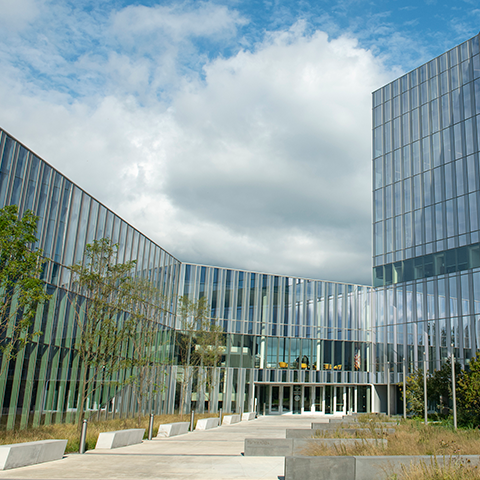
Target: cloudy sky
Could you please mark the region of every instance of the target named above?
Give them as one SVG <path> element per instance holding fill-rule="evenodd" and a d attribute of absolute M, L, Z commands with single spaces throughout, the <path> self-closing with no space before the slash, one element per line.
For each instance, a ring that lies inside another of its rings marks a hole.
<path fill-rule="evenodd" d="M 0 126 L 182 261 L 292 275 L 371 284 L 371 92 L 404 73 L 479 32 L 480 8 L 479 0 L 383 0 L 242 0 L 182 1 L 0 0 Z"/>

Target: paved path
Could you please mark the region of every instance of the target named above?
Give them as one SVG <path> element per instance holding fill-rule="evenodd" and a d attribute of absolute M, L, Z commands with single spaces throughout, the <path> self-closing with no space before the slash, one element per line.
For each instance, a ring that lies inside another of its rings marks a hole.
<path fill-rule="evenodd" d="M 243 457 L 245 437 L 266 438 L 285 438 L 285 429 L 290 428 L 309 428 L 312 421 L 320 416 L 297 416 L 287 415 L 261 417 L 255 420 L 204 431 L 196 431 L 180 436 L 145 441 L 141 444 L 109 450 L 92 450 L 83 455 L 73 454 L 66 455 L 62 460 L 0 472 L 0 479 L 83 479 L 155 479 L 178 480 L 227 480 L 231 479 L 268 480 L 277 480 L 284 475 L 284 457 Z"/>

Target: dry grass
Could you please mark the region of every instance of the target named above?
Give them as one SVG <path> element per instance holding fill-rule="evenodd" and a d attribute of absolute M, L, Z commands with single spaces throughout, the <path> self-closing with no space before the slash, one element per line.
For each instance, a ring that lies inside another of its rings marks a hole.
<path fill-rule="evenodd" d="M 338 446 L 330 448 L 314 446 L 308 448 L 306 454 L 311 456 L 320 455 L 324 456 L 333 455 L 374 455 L 434 455 L 438 456 L 463 455 L 480 455 L 480 430 L 461 430 L 455 431 L 447 427 L 426 425 L 413 421 L 403 422 L 396 426 L 395 433 L 388 434 L 386 428 L 373 421 L 366 432 L 356 435 L 357 438 L 385 438 L 389 440 L 387 446 L 364 443 L 349 447 L 343 446 Z M 351 434 L 343 434 L 340 428 L 333 432 L 326 432 L 321 435 L 325 438 L 354 438 Z M 375 435 L 375 428 L 380 428 L 381 434 Z"/>
<path fill-rule="evenodd" d="M 408 467 L 402 466 L 400 474 L 395 474 L 388 476 L 389 480 L 472 480 L 480 478 L 480 472 L 478 466 L 474 466 L 464 461 L 463 462 L 452 458 L 448 459 L 444 465 L 440 465 L 435 457 L 431 463 L 420 462 L 422 463 Z"/>
<path fill-rule="evenodd" d="M 77 452 L 79 449 L 79 443 L 80 437 L 76 424 L 55 424 L 22 430 L 12 431 L 0 430 L 0 445 L 35 441 L 49 439 L 68 439 L 66 453 Z M 87 432 L 87 449 L 94 449 L 99 433 L 109 431 L 128 429 L 132 428 L 145 428 L 145 439 L 148 434 L 149 417 L 146 416 L 141 419 L 140 427 L 138 425 L 137 418 L 118 419 L 103 421 L 97 421 L 89 420 Z M 190 415 L 183 415 L 183 419 L 178 415 L 159 415 L 155 417 L 153 435 L 156 436 L 160 424 L 177 422 L 182 421 L 189 421 Z M 195 421 L 202 418 L 213 417 L 219 416 L 216 414 L 195 414 Z"/>

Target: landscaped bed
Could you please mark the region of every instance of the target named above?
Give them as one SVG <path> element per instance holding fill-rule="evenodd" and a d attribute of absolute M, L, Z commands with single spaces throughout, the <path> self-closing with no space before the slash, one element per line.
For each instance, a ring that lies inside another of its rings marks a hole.
<path fill-rule="evenodd" d="M 440 456 L 461 455 L 480 455 L 480 430 L 476 429 L 460 430 L 455 431 L 450 427 L 439 425 L 425 425 L 418 421 L 413 420 L 401 421 L 395 428 L 395 433 L 388 433 L 387 427 L 379 426 L 379 421 L 371 417 L 365 420 L 361 419 L 358 424 L 359 430 L 354 432 L 350 431 L 344 432 L 344 429 L 351 429 L 351 425 L 345 425 L 345 428 L 338 428 L 334 432 L 315 430 L 315 436 L 325 438 L 388 438 L 388 445 L 367 443 L 358 444 L 354 446 L 347 446 L 341 445 L 330 448 L 320 448 L 313 446 L 305 450 L 305 455 L 320 455 L 325 456 L 342 455 L 361 456 L 368 455 L 372 456 L 387 455 L 435 455 Z"/>
<path fill-rule="evenodd" d="M 80 435 L 76 424 L 54 424 L 39 427 L 13 431 L 0 430 L 0 445 L 3 445 L 49 439 L 68 439 L 66 453 L 78 452 L 79 448 Z M 104 432 L 136 428 L 144 428 L 146 437 L 148 430 L 149 416 L 141 417 L 140 426 L 137 418 L 132 418 L 124 419 L 118 418 L 113 420 L 99 421 L 89 420 L 87 432 L 87 449 L 94 449 L 99 433 Z M 191 415 L 156 415 L 154 425 L 153 436 L 156 436 L 159 424 L 183 421 L 189 421 Z M 195 414 L 195 420 L 203 418 L 218 416 L 218 414 Z"/>
<path fill-rule="evenodd" d="M 435 459 L 430 463 L 422 462 L 417 465 L 412 465 L 408 467 L 401 467 L 400 472 L 389 476 L 388 480 L 478 480 L 480 477 L 480 472 L 477 465 L 471 465 L 468 461 L 464 461 L 454 458 L 450 458 L 442 465 Z"/>
<path fill-rule="evenodd" d="M 354 438 L 387 439 L 387 445 L 380 441 L 360 442 L 352 445 L 340 444 L 329 446 L 311 444 L 302 451 L 303 456 L 286 458 L 286 480 L 341 478 L 345 480 L 349 479 L 430 480 L 463 480 L 480 479 L 479 463 L 480 447 L 480 429 L 463 429 L 455 430 L 450 426 L 437 423 L 426 425 L 422 421 L 394 419 L 391 423 L 386 422 L 386 418 L 372 414 L 358 417 L 355 422 L 347 421 L 334 430 L 328 429 L 315 429 L 312 433 L 312 438 Z M 346 459 L 341 462 L 348 462 L 342 468 L 335 458 L 340 456 Z M 309 463 L 308 459 L 316 456 L 320 462 Z M 325 464 L 320 460 L 320 456 L 325 459 Z"/>

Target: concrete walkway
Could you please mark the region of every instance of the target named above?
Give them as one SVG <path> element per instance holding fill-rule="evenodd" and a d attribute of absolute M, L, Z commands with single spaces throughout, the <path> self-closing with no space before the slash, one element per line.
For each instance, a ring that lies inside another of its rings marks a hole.
<path fill-rule="evenodd" d="M 286 415 L 261 417 L 255 420 L 204 431 L 195 431 L 181 436 L 145 441 L 141 444 L 109 450 L 92 450 L 83 455 L 75 454 L 66 455 L 62 460 L 0 472 L 0 479 L 137 479 L 198 480 L 257 479 L 280 480 L 284 474 L 284 457 L 243 457 L 245 437 L 266 438 L 285 438 L 285 431 L 289 428 L 310 428 L 311 422 L 320 418 L 319 416 L 300 416 Z"/>

